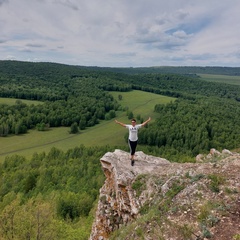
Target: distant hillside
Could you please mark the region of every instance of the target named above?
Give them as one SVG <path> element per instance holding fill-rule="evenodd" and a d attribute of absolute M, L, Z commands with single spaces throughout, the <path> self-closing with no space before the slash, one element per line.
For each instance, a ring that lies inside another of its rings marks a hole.
<path fill-rule="evenodd" d="M 148 67 L 128 68 L 112 68 L 88 67 L 97 70 L 114 72 L 131 74 L 150 73 L 168 73 L 186 75 L 190 75 L 194 76 L 196 74 L 214 74 L 225 75 L 236 76 L 240 76 L 240 67 L 197 67 L 191 66 L 193 67 L 185 66 L 180 66 L 176 67 L 170 66 L 161 66 L 157 67 Z"/>
<path fill-rule="evenodd" d="M 199 66 L 165 66 L 143 67 L 134 67 L 136 68 L 131 67 L 127 68 L 105 67 L 72 65 L 53 63 L 47 63 L 41 62 L 43 63 L 35 63 L 35 65 L 42 65 L 43 67 L 50 66 L 54 68 L 58 66 L 66 70 L 76 72 L 82 71 L 93 70 L 99 72 L 109 72 L 120 73 L 131 74 L 154 73 L 165 73 L 189 75 L 202 74 L 216 74 L 221 75 L 240 76 L 240 67 L 225 67 L 207 66 L 203 67 Z M 0 62 L 0 72 L 4 72 L 9 71 L 13 66 L 17 67 L 14 69 L 19 72 L 23 71 L 20 66 L 27 66 L 27 64 L 31 64 L 33 62 L 10 61 L 5 60 Z"/>

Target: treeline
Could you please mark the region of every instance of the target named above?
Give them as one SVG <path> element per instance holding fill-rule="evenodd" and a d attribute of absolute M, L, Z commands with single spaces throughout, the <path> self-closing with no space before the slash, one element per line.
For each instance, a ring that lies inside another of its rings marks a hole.
<path fill-rule="evenodd" d="M 209 96 L 216 96 L 236 99 L 240 99 L 239 91 L 240 87 L 227 84 L 207 82 L 203 80 L 189 76 L 176 74 L 154 73 L 149 69 L 150 73 L 146 74 L 129 74 L 115 73 L 108 71 L 103 71 L 97 70 L 103 68 L 91 68 L 50 63 L 33 63 L 9 61 L 0 61 L 0 97 L 17 97 L 36 100 L 51 100 L 62 99 L 66 100 L 69 96 L 73 97 L 84 94 L 85 95 L 89 94 L 93 96 L 96 90 L 101 92 L 101 90 L 110 91 L 130 91 L 136 89 L 153 92 L 166 95 L 184 95 L 189 94 Z M 85 85 L 90 85 L 91 87 L 85 89 Z M 203 68 L 207 71 L 213 68 Z M 94 92 L 90 91 L 92 86 Z M 25 95 L 20 95 L 25 91 Z M 187 69 L 187 67 L 181 67 Z M 228 70 L 232 68 L 226 68 Z"/>
<path fill-rule="evenodd" d="M 0 74 L 0 97 L 34 100 L 40 100 L 44 103 L 37 105 L 27 105 L 17 99 L 15 106 L 10 106 L 2 104 L 0 110 L 0 136 L 6 136 L 10 134 L 21 134 L 27 132 L 27 130 L 40 125 L 50 127 L 71 126 L 76 123 L 80 130 L 98 124 L 100 120 L 115 118 L 115 111 L 118 107 L 117 103 L 110 94 L 103 90 L 103 84 L 101 83 L 104 79 L 99 78 L 93 73 L 73 75 L 74 72 L 68 74 L 69 68 L 63 75 L 60 65 L 57 69 L 54 63 L 52 70 L 42 66 L 42 65 L 33 72 L 32 68 L 36 67 L 35 64 L 25 65 L 25 63 L 19 63 L 21 66 L 19 76 L 14 70 L 14 66 L 18 64 L 13 62 L 14 65 L 11 72 L 6 71 Z M 53 66 L 50 63 L 49 67 Z M 25 66 L 25 71 L 23 70 Z"/>
<path fill-rule="evenodd" d="M 223 98 L 230 98 L 235 100 L 240 101 L 240 86 L 221 83 L 207 82 L 203 80 L 199 79 L 192 78 L 192 77 L 173 74 L 138 74 L 127 79 L 128 84 L 132 84 L 132 88 L 135 89 L 144 91 L 151 92 L 168 96 L 179 97 L 194 99 L 198 96 L 205 96 L 209 97 L 213 96 Z"/>
<path fill-rule="evenodd" d="M 221 75 L 240 76 L 240 67 L 220 67 L 208 66 L 204 67 L 192 66 L 162 66 L 158 67 L 135 67 L 137 68 L 129 67 L 122 68 L 106 67 L 90 67 L 88 68 L 100 71 L 107 71 L 116 73 L 135 74 L 140 74 L 138 73 L 144 74 L 148 73 L 167 74 L 171 74 L 186 75 L 194 77 L 197 77 L 196 73 L 197 74 L 208 74 Z"/>
<path fill-rule="evenodd" d="M 19 134 L 26 133 L 28 129 L 34 128 L 39 124 L 48 125 L 48 127 L 56 127 L 65 126 L 69 127 L 73 124 L 76 123 L 80 129 L 85 129 L 86 127 L 90 127 L 98 123 L 102 119 L 112 118 L 115 117 L 115 111 L 117 108 L 117 104 L 110 95 L 103 93 L 98 97 L 94 98 L 84 97 L 79 97 L 72 99 L 69 98 L 67 101 L 61 100 L 56 101 L 52 102 L 45 102 L 44 104 L 34 105 L 28 105 L 18 100 L 17 100 L 15 105 L 10 106 L 6 105 L 1 105 L 0 112 L 0 136 L 6 136 L 10 134 Z"/>
<path fill-rule="evenodd" d="M 225 148 L 232 149 L 238 148 L 240 145 L 240 118 L 239 120 L 240 108 L 239 103 L 230 99 L 212 98 L 196 98 L 196 100 L 192 101 L 184 99 L 178 99 L 177 101 L 164 105 L 155 105 L 155 111 L 159 113 L 159 117 L 154 124 L 150 124 L 147 129 L 142 129 L 139 135 L 139 143 L 157 147 L 158 154 L 174 161 L 186 161 L 188 155 L 194 159 L 197 154 L 202 153 L 207 153 L 212 147 L 220 150 Z"/>
<path fill-rule="evenodd" d="M 5 161 L 0 166 L 0 239 L 53 239 L 71 240 L 74 239 L 88 239 L 91 230 L 91 226 L 94 215 L 94 209 L 99 193 L 99 189 L 103 185 L 105 177 L 102 172 L 99 159 L 107 152 L 114 150 L 109 147 L 93 147 L 87 148 L 83 146 L 79 146 L 66 152 L 54 148 L 47 154 L 43 152 L 34 154 L 30 160 L 26 160 L 24 157 L 18 156 L 7 157 Z"/>

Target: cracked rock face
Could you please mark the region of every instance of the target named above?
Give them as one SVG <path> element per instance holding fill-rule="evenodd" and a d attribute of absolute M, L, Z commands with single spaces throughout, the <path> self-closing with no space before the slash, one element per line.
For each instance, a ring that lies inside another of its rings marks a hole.
<path fill-rule="evenodd" d="M 210 202 L 215 203 L 219 203 L 230 208 L 223 212 L 217 208 L 211 210 L 211 218 L 219 220 L 213 225 L 208 225 L 208 229 L 211 234 L 211 239 L 216 240 L 222 239 L 227 240 L 232 240 L 234 236 L 240 232 L 240 215 L 239 211 L 240 207 L 240 155 L 225 151 L 221 153 L 216 151 L 211 150 L 207 156 L 199 155 L 196 157 L 197 163 L 173 163 L 163 158 L 147 155 L 140 151 L 136 153 L 136 158 L 134 166 L 131 166 L 130 155 L 126 152 L 118 149 L 113 152 L 106 153 L 100 160 L 106 179 L 104 184 L 100 191 L 98 206 L 90 237 L 89 240 L 103 240 L 108 239 L 111 233 L 125 225 L 135 222 L 137 218 L 141 217 L 140 210 L 145 204 L 156 204 L 161 205 L 167 197 L 167 195 L 176 185 L 181 186 L 180 191 L 173 197 L 166 216 L 162 216 L 162 225 L 160 226 L 153 222 L 149 222 L 142 226 L 137 226 L 143 229 L 145 239 L 156 239 L 156 236 L 151 235 L 152 228 L 157 232 L 160 228 L 161 239 L 169 239 L 180 240 L 185 239 L 178 233 L 183 234 L 180 230 L 187 225 L 192 232 L 191 239 L 204 239 L 204 234 L 200 228 L 199 219 L 199 212 Z M 220 177 L 225 180 L 218 186 L 220 191 L 211 191 L 211 179 L 210 177 Z M 127 239 L 138 239 L 134 233 L 130 233 Z M 136 183 L 140 184 L 141 191 L 133 187 Z M 176 211 L 176 209 L 186 209 L 183 211 Z M 141 181 L 137 181 L 140 177 Z M 163 221 L 167 218 L 167 222 Z"/>
<path fill-rule="evenodd" d="M 147 155 L 140 151 L 136 153 L 135 164 L 131 167 L 130 154 L 120 150 L 115 150 L 113 153 L 109 152 L 104 155 L 101 159 L 102 168 L 106 177 L 105 183 L 104 184 L 100 191 L 100 197 L 95 221 L 92 228 L 92 233 L 90 239 L 107 239 L 110 233 L 115 230 L 133 220 L 137 217 L 141 204 L 138 198 L 136 198 L 135 193 L 131 186 L 136 177 L 142 174 L 155 174 L 164 171 L 164 166 L 167 166 L 171 163 L 165 159 Z"/>

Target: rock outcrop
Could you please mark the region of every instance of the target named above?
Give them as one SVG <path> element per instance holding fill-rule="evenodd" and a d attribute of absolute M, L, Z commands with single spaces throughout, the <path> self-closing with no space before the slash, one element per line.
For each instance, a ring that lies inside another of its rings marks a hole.
<path fill-rule="evenodd" d="M 126 226 L 131 224 L 135 224 L 135 231 L 131 231 L 123 238 L 119 237 L 119 239 L 164 239 L 168 240 L 193 239 L 202 239 L 210 237 L 212 239 L 231 240 L 240 234 L 240 154 L 234 154 L 226 150 L 222 153 L 211 150 L 210 155 L 204 156 L 197 156 L 198 163 L 173 163 L 163 158 L 147 155 L 140 151 L 136 153 L 136 158 L 134 166 L 130 164 L 129 153 L 119 150 L 115 151 L 106 153 L 100 160 L 106 179 L 104 184 L 100 191 L 100 195 L 94 223 L 92 229 L 90 240 L 103 240 L 108 239 L 113 232 Z M 157 206 L 155 216 L 148 216 L 148 221 L 136 221 L 148 213 L 146 209 L 150 209 Z M 223 229 L 227 229 L 226 233 Z"/>

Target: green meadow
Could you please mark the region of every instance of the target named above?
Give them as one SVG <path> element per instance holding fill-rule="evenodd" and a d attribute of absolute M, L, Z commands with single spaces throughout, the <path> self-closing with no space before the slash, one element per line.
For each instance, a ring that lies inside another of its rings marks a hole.
<path fill-rule="evenodd" d="M 102 121 L 95 126 L 84 130 L 77 134 L 69 134 L 70 128 L 63 127 L 57 128 L 53 128 L 47 131 L 43 132 L 35 130 L 30 130 L 27 134 L 15 136 L 1 137 L 0 140 L 0 161 L 4 160 L 6 156 L 17 154 L 29 158 L 36 152 L 48 152 L 53 146 L 64 151 L 82 144 L 86 146 L 101 146 L 105 145 L 118 146 L 126 146 L 126 142 L 124 140 L 124 136 L 126 133 L 126 129 L 115 123 L 114 119 L 107 121 Z M 117 119 L 122 122 L 127 123 L 129 122 L 127 115 L 126 109 L 133 112 L 134 116 L 140 115 L 145 120 L 150 116 L 153 122 L 157 115 L 154 111 L 154 106 L 157 104 L 164 104 L 176 100 L 173 98 L 164 96 L 135 90 L 130 92 L 110 92 L 113 96 L 121 105 L 124 110 L 117 112 L 116 120 Z M 11 104 L 15 103 L 16 99 L 4 99 L 0 98 L 1 103 Z M 122 95 L 122 100 L 119 100 L 119 95 Z"/>
<path fill-rule="evenodd" d="M 240 85 L 240 76 L 236 76 L 222 75 L 205 74 L 198 74 L 202 79 L 208 81 L 221 83 L 225 83 L 235 85 Z"/>
<path fill-rule="evenodd" d="M 19 101 L 19 100 L 13 98 L 0 98 L 0 104 L 3 104 L 12 105 L 16 104 L 16 101 Z M 20 100 L 21 102 L 26 104 L 28 105 L 35 104 L 33 105 L 42 104 L 42 102 L 33 100 L 21 100 L 23 99 Z"/>

